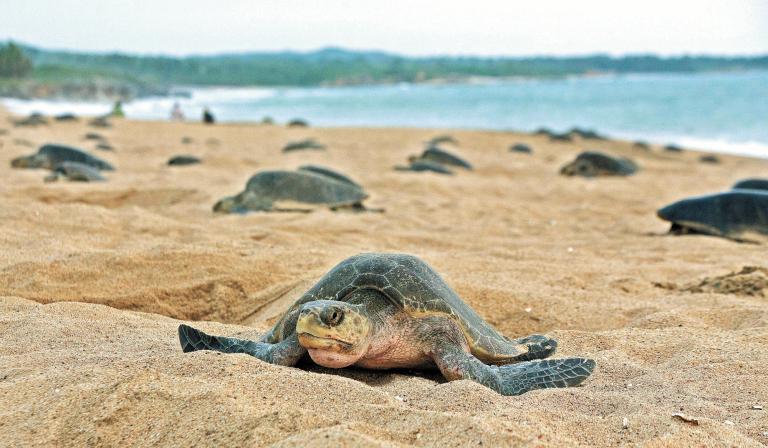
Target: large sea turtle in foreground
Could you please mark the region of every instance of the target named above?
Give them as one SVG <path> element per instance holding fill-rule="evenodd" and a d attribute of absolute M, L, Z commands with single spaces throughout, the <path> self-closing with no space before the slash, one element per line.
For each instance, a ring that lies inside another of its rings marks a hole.
<path fill-rule="evenodd" d="M 309 211 L 320 206 L 335 210 L 343 208 L 360 211 L 367 210 L 361 203 L 369 196 L 361 187 L 338 180 L 330 176 L 306 170 L 291 171 L 275 170 L 260 172 L 251 177 L 247 183 L 245 190 L 237 195 L 225 198 L 217 202 L 212 209 L 216 212 L 227 213 L 244 213 L 250 211 Z"/>
<path fill-rule="evenodd" d="M 561 168 L 560 173 L 567 176 L 581 176 L 585 177 L 608 176 L 626 176 L 634 174 L 638 169 L 636 164 L 632 161 L 628 159 L 615 157 L 599 152 L 593 151 L 586 151 L 579 154 L 574 161 L 567 164 Z"/>
<path fill-rule="evenodd" d="M 736 190 L 715 194 L 690 198 L 676 202 L 658 210 L 657 215 L 662 219 L 672 223 L 669 233 L 676 234 L 701 234 L 719 236 L 739 241 L 762 242 L 768 241 L 768 192 L 757 190 Z"/>
<path fill-rule="evenodd" d="M 59 165 L 64 162 L 76 162 L 90 166 L 99 170 L 110 171 L 115 170 L 109 163 L 97 157 L 93 156 L 78 149 L 67 146 L 54 144 L 46 144 L 39 149 L 37 153 L 16 158 L 11 161 L 11 166 L 15 168 L 43 168 L 53 170 Z"/>
<path fill-rule="evenodd" d="M 470 379 L 505 395 L 518 395 L 534 389 L 574 386 L 584 381 L 594 369 L 595 361 L 583 358 L 544 359 L 553 354 L 558 343 L 542 334 L 511 340 L 499 333 L 471 309 L 429 265 L 414 256 L 399 254 L 361 254 L 347 259 L 335 267 L 310 288 L 258 342 L 206 334 L 187 325 L 180 325 L 178 330 L 182 351 L 213 350 L 228 353 L 244 353 L 274 364 L 292 366 L 307 354 L 316 364 L 331 368 L 354 366 L 373 369 L 406 368 L 437 368 L 447 380 Z"/>

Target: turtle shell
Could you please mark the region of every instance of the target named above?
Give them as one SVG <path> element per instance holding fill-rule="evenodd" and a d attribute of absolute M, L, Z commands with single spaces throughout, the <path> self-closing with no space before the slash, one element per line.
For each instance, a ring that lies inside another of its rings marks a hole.
<path fill-rule="evenodd" d="M 439 275 L 436 271 L 423 261 L 411 255 L 395 254 L 367 253 L 354 256 L 343 261 L 325 275 L 295 303 L 289 312 L 305 303 L 316 300 L 331 300 L 344 301 L 354 292 L 361 289 L 371 289 L 379 291 L 395 304 L 403 309 L 412 317 L 445 316 L 451 318 L 460 325 L 472 353 L 483 362 L 503 364 L 512 358 L 518 357 L 525 348 L 513 343 L 485 321 L 461 299 Z M 264 339 L 273 342 L 283 338 L 281 321 Z"/>

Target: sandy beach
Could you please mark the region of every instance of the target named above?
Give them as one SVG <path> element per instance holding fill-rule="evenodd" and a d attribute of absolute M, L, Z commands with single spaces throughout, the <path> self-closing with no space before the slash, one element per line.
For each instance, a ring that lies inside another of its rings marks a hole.
<path fill-rule="evenodd" d="M 250 124 L 204 124 L 114 120 L 112 129 L 93 129 L 84 121 L 15 128 L 0 110 L 0 218 L 0 446 L 619 446 L 762 446 L 768 442 L 768 294 L 768 262 L 765 245 L 739 243 L 714 237 L 665 235 L 669 225 L 655 216 L 657 208 L 688 196 L 725 190 L 742 178 L 768 175 L 768 161 L 722 155 L 720 164 L 700 163 L 698 152 L 669 153 L 656 146 L 647 152 L 620 141 L 549 142 L 546 137 L 508 132 L 448 131 L 460 144 L 449 148 L 476 166 L 453 176 L 393 171 L 392 167 L 421 151 L 424 142 L 446 130 L 414 129 L 293 128 Z M 538 390 L 507 398 L 470 381 L 445 382 L 438 372 L 335 370 L 304 364 L 296 368 L 273 366 L 248 356 L 207 352 L 181 353 L 175 329 L 183 320 L 212 333 L 257 338 L 322 274 L 350 255 L 377 251 L 410 253 L 426 260 L 483 317 L 510 338 L 541 332 L 559 339 L 558 356 L 585 356 L 597 360 L 597 370 L 580 388 Z M 240 192 L 251 175 L 263 169 L 292 169 L 307 163 L 332 167 L 360 182 L 371 196 L 365 203 L 386 213 L 313 212 L 216 215 L 210 209 L 219 198 Z M 10 169 L 9 161 L 51 141 L 79 147 L 116 165 L 105 183 L 43 182 L 47 171 Z M 587 148 L 632 158 L 642 168 L 634 177 L 590 179 L 560 177 L 559 168 Z M 280 152 L 285 143 L 311 137 L 328 146 L 326 151 Z M 202 157 L 201 165 L 169 168 L 164 162 L 177 153 Z M 100 132 L 116 150 L 98 151 L 85 133 Z M 508 152 L 513 143 L 531 144 L 533 155 Z M 672 417 L 680 412 L 693 421 Z"/>

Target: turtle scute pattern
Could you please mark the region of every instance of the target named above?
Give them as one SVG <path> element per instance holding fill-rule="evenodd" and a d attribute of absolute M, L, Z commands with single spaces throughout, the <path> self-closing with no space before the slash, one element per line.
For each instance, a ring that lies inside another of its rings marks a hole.
<path fill-rule="evenodd" d="M 379 291 L 414 317 L 430 315 L 445 315 L 454 319 L 463 329 L 473 354 L 484 361 L 492 363 L 521 355 L 509 340 L 494 329 L 470 308 L 429 265 L 414 256 L 402 254 L 382 254 L 371 253 L 357 255 L 345 260 L 331 270 L 297 302 L 295 306 L 314 300 L 333 300 L 344 301 L 346 296 L 359 289 L 374 289 Z"/>

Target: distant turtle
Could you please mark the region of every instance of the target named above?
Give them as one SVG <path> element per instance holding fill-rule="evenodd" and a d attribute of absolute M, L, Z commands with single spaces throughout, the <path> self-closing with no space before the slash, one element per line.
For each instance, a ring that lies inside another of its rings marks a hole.
<path fill-rule="evenodd" d="M 528 154 L 532 154 L 533 152 L 532 148 L 529 145 L 521 143 L 516 143 L 518 144 L 511 145 L 508 149 L 512 152 Z"/>
<path fill-rule="evenodd" d="M 670 234 L 701 234 L 718 236 L 740 241 L 768 241 L 768 192 L 757 190 L 733 190 L 727 192 L 695 197 L 682 200 L 662 208 L 657 213 L 658 217 L 671 223 Z"/>
<path fill-rule="evenodd" d="M 64 113 L 57 115 L 53 118 L 57 121 L 61 122 L 65 122 L 78 121 L 78 117 L 75 115 L 71 113 Z"/>
<path fill-rule="evenodd" d="M 647 150 L 645 151 L 650 150 L 650 146 L 647 142 L 640 140 L 633 142 L 633 147 L 638 149 Z"/>
<path fill-rule="evenodd" d="M 96 149 L 104 151 L 114 151 L 114 147 L 111 145 L 105 142 L 101 142 L 96 145 Z"/>
<path fill-rule="evenodd" d="M 322 150 L 326 149 L 326 146 L 317 142 L 313 138 L 303 140 L 289 143 L 284 146 L 282 150 L 284 153 L 289 152 L 301 150 Z"/>
<path fill-rule="evenodd" d="M 555 134 L 551 129 L 544 127 L 540 128 L 539 128 L 532 133 L 535 135 L 540 135 L 550 137 Z"/>
<path fill-rule="evenodd" d="M 568 135 L 573 136 L 577 136 L 583 139 L 601 140 L 605 140 L 606 138 L 594 130 L 588 129 L 584 129 L 577 127 L 573 127 L 568 133 Z"/>
<path fill-rule="evenodd" d="M 360 187 L 336 180 L 328 176 L 304 170 L 294 171 L 276 171 L 262 171 L 250 178 L 244 191 L 235 196 L 224 198 L 216 203 L 213 208 L 214 212 L 227 213 L 244 213 L 250 211 L 308 211 L 319 206 L 327 207 L 333 210 L 341 209 L 366 210 L 362 203 L 368 196 Z"/>
<path fill-rule="evenodd" d="M 684 150 L 681 146 L 674 144 L 669 144 L 664 146 L 664 150 L 668 152 L 683 152 Z"/>
<path fill-rule="evenodd" d="M 90 132 L 85 134 L 83 138 L 86 140 L 89 140 L 102 141 L 107 139 L 102 135 L 94 132 Z"/>
<path fill-rule="evenodd" d="M 183 138 L 182 136 L 181 143 L 184 144 L 192 144 L 194 141 L 194 139 L 190 137 L 186 136 L 184 136 Z"/>
<path fill-rule="evenodd" d="M 753 178 L 749 178 L 740 181 L 733 185 L 732 189 L 743 189 L 764 190 L 768 190 L 768 179 Z"/>
<path fill-rule="evenodd" d="M 450 135 L 440 135 L 435 137 L 434 137 L 427 142 L 427 145 L 434 146 L 446 143 L 456 145 L 458 145 L 458 141 L 454 137 Z"/>
<path fill-rule="evenodd" d="M 306 120 L 298 118 L 296 118 L 291 120 L 287 123 L 288 128 L 289 127 L 307 127 L 310 125 L 309 124 Z"/>
<path fill-rule="evenodd" d="M 188 165 L 199 164 L 203 161 L 199 158 L 191 155 L 179 155 L 171 157 L 167 162 L 167 165 L 172 166 L 183 166 Z"/>
<path fill-rule="evenodd" d="M 48 125 L 49 123 L 48 119 L 40 113 L 35 112 L 29 115 L 28 117 L 16 120 L 13 121 L 14 126 L 21 127 L 35 127 L 39 125 Z"/>
<path fill-rule="evenodd" d="M 429 146 L 419 157 L 411 157 L 408 161 L 424 160 L 444 165 L 455 166 L 470 170 L 472 170 L 472 165 L 463 159 L 450 153 L 447 151 L 436 146 Z"/>
<path fill-rule="evenodd" d="M 557 142 L 572 142 L 573 138 L 571 134 L 569 133 L 552 133 L 549 137 L 550 141 Z"/>
<path fill-rule="evenodd" d="M 717 164 L 721 163 L 720 159 L 716 156 L 711 154 L 706 154 L 708 155 L 702 155 L 699 157 L 699 161 L 703 163 Z"/>
<path fill-rule="evenodd" d="M 112 126 L 110 120 L 109 122 L 108 116 L 101 116 L 92 119 L 88 123 L 90 126 L 102 128 L 109 128 Z"/>
<path fill-rule="evenodd" d="M 394 169 L 398 171 L 406 171 L 423 172 L 427 171 L 447 175 L 453 175 L 453 172 L 447 168 L 443 165 L 432 161 L 421 159 L 415 159 L 411 160 L 410 164 L 406 166 L 395 166 Z"/>
<path fill-rule="evenodd" d="M 202 350 L 247 354 L 269 363 L 291 367 L 307 355 L 317 364 L 329 368 L 359 367 L 373 369 L 407 368 L 438 369 L 448 381 L 466 379 L 474 381 L 504 395 L 518 395 L 535 389 L 576 386 L 589 377 L 595 367 L 594 360 L 582 358 L 544 359 L 555 353 L 557 341 L 544 335 L 532 335 L 512 340 L 501 334 L 472 310 L 430 266 L 414 256 L 399 254 L 361 254 L 344 260 L 324 276 L 295 302 L 269 332 L 258 341 L 253 341 L 209 335 L 182 323 L 177 330 L 183 352 Z"/>
<path fill-rule="evenodd" d="M 629 159 L 613 157 L 603 153 L 592 151 L 587 151 L 579 154 L 574 161 L 567 164 L 561 168 L 560 173 L 567 176 L 581 176 L 585 177 L 608 176 L 626 176 L 634 174 L 638 169 L 636 164 Z"/>
<path fill-rule="evenodd" d="M 47 176 L 44 180 L 47 182 L 57 181 L 61 178 L 65 178 L 71 181 L 86 182 L 90 182 L 105 181 L 106 179 L 101 175 L 99 170 L 91 166 L 82 163 L 74 162 L 62 162 L 53 170 L 51 175 Z"/>
<path fill-rule="evenodd" d="M 324 167 L 312 165 L 303 165 L 297 169 L 301 171 L 306 171 L 326 176 L 331 178 L 357 187 L 362 189 L 362 186 L 347 176 L 331 169 Z"/>
<path fill-rule="evenodd" d="M 47 144 L 40 148 L 37 153 L 30 155 L 16 158 L 11 161 L 11 166 L 15 168 L 43 168 L 53 170 L 63 162 L 76 162 L 88 165 L 100 170 L 107 171 L 113 171 L 114 169 L 108 162 L 86 153 L 78 149 L 62 145 L 52 144 Z"/>

